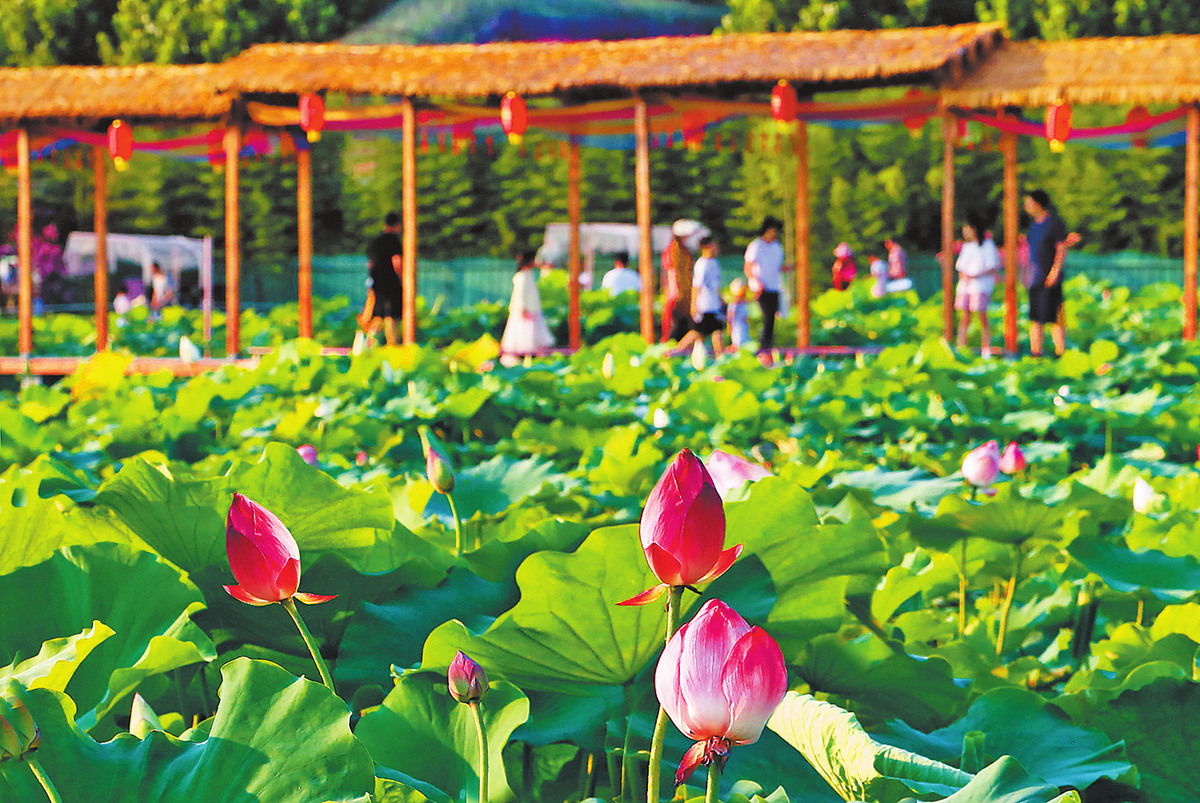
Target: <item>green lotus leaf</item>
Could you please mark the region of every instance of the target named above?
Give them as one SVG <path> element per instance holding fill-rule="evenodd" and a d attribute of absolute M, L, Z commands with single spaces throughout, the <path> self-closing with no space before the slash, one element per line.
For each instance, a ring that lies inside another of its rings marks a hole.
<path fill-rule="evenodd" d="M 476 725 L 469 707 L 455 701 L 447 690 L 445 676 L 421 673 L 408 675 L 398 680 L 382 705 L 366 712 L 358 722 L 355 733 L 378 763 L 432 786 L 452 800 L 477 803 L 479 795 L 479 749 Z M 489 770 L 488 799 L 498 803 L 515 799 L 508 785 L 501 752 L 515 728 L 527 719 L 529 710 L 528 701 L 519 689 L 506 682 L 492 680 L 490 690 L 481 703 L 484 726 L 488 735 Z"/>
<path fill-rule="evenodd" d="M 1069 553 L 1116 591 L 1150 594 L 1166 602 L 1184 602 L 1200 591 L 1200 563 L 1188 556 L 1170 557 L 1156 550 L 1135 551 L 1096 539 L 1076 539 L 1069 547 Z"/>
<path fill-rule="evenodd" d="M 943 799 L 941 803 L 1081 803 L 1078 792 L 1071 790 L 1060 794 L 1058 787 L 1043 782 L 1026 772 L 1016 760 L 1009 756 L 1003 756 L 982 770 L 963 788 Z M 911 797 L 902 803 L 917 803 Z"/>
<path fill-rule="evenodd" d="M 500 514 L 519 501 L 535 494 L 548 482 L 565 490 L 576 483 L 557 471 L 552 463 L 536 459 L 516 460 L 503 454 L 473 466 L 459 469 L 455 473 L 455 487 L 453 495 L 461 520 L 466 521 L 477 513 Z M 435 492 L 429 499 L 421 515 L 425 518 L 436 516 L 448 526 L 453 526 L 453 517 L 447 497 Z"/>
<path fill-rule="evenodd" d="M 527 688 L 583 694 L 588 686 L 622 685 L 640 672 L 662 644 L 666 614 L 661 604 L 621 608 L 616 604 L 658 584 L 643 555 L 636 524 L 596 529 L 573 554 L 538 552 L 520 565 L 515 578 L 521 590 L 521 600 L 479 636 L 473 635 L 461 621 L 448 621 L 432 632 L 424 645 L 422 668 L 445 669 L 459 649 L 487 668 L 490 676 L 502 677 Z"/>
<path fill-rule="evenodd" d="M 873 470 L 840 472 L 831 478 L 830 485 L 860 488 L 870 491 L 876 503 L 903 512 L 914 504 L 932 507 L 945 497 L 962 491 L 963 483 L 961 479 L 953 476 L 945 477 L 934 476 L 921 469 L 891 471 Z"/>
<path fill-rule="evenodd" d="M 30 689 L 42 688 L 63 691 L 80 665 L 102 642 L 114 635 L 114 630 L 99 621 L 93 621 L 91 626 L 72 636 L 45 640 L 37 653 L 28 659 L 21 660 L 21 650 L 5 643 L 5 654 L 15 655 L 14 662 L 0 669 L 0 681 L 11 679 Z"/>
<path fill-rule="evenodd" d="M 10 683 L 3 691 L 24 701 L 41 730 L 42 740 L 37 757 L 64 800 L 97 803 L 127 803 L 132 800 L 152 800 L 158 803 L 243 803 L 252 800 L 292 803 L 327 801 L 365 803 L 375 784 L 371 755 L 349 730 L 349 709 L 324 686 L 295 678 L 273 664 L 238 658 L 224 667 L 218 708 L 207 735 L 182 740 L 155 730 L 142 739 L 124 733 L 99 744 L 74 725 L 75 705 L 68 696 L 47 690 L 25 691 Z M 0 770 L 0 800 L 29 801 L 44 799 L 44 794 L 24 765 L 7 761 Z"/>

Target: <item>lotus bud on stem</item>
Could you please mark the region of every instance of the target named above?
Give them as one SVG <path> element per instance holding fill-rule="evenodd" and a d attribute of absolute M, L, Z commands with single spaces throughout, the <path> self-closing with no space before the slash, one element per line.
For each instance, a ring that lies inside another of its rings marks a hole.
<path fill-rule="evenodd" d="M 426 477 L 436 491 L 446 496 L 452 513 L 455 530 L 455 555 L 460 558 L 463 553 L 463 541 L 461 520 L 452 493 L 455 486 L 455 477 L 449 461 L 439 448 L 433 435 L 427 426 L 421 426 L 419 432 L 426 459 Z"/>
<path fill-rule="evenodd" d="M 449 691 L 456 701 L 468 705 L 472 713 L 476 726 L 479 744 L 479 803 L 487 803 L 489 764 L 486 729 L 483 722 L 481 710 L 481 701 L 490 688 L 486 674 L 480 665 L 471 659 L 463 651 L 458 651 L 447 671 Z"/>

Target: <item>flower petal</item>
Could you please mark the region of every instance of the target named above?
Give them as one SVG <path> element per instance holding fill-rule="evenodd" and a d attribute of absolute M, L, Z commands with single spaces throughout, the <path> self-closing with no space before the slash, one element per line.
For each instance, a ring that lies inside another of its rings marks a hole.
<path fill-rule="evenodd" d="M 658 599 L 668 590 L 669 586 L 663 584 L 659 584 L 617 604 L 623 606 L 639 606 L 649 604 Z"/>
<path fill-rule="evenodd" d="M 682 640 L 679 675 L 680 694 L 685 703 L 682 714 L 686 733 L 692 738 L 708 738 L 714 736 L 724 736 L 731 723 L 730 705 L 721 687 L 722 669 L 733 646 L 751 629 L 738 614 L 719 600 L 709 600 L 690 623 L 689 633 Z"/>
<path fill-rule="evenodd" d="M 691 625 L 691 622 L 683 625 L 666 644 L 655 669 L 655 691 L 661 706 L 678 729 L 686 735 L 690 735 L 682 720 L 685 703 L 680 693 L 679 683 L 680 663 L 683 642 Z"/>
<path fill-rule="evenodd" d="M 244 603 L 256 606 L 263 606 L 272 604 L 273 600 L 267 600 L 257 597 L 250 593 L 240 586 L 236 586 L 224 585 L 223 588 L 234 598 Z"/>
<path fill-rule="evenodd" d="M 289 559 L 283 566 L 274 580 L 274 585 L 280 599 L 286 598 L 295 595 L 298 587 L 300 575 L 300 565 L 298 559 Z"/>
<path fill-rule="evenodd" d="M 656 543 L 651 543 L 645 550 L 647 561 L 655 576 L 668 586 L 685 585 L 681 578 L 680 563 L 676 557 Z"/>
<path fill-rule="evenodd" d="M 727 571 L 740 555 L 743 547 L 739 544 L 722 552 L 717 562 L 707 574 L 695 582 L 700 583 L 705 583 L 716 579 Z"/>
<path fill-rule="evenodd" d="M 731 707 L 731 723 L 726 736 L 734 744 L 749 744 L 757 741 L 764 726 L 787 692 L 787 674 L 783 655 L 777 643 L 761 628 L 755 627 L 741 637 L 730 652 L 721 673 L 721 688 Z"/>
<path fill-rule="evenodd" d="M 675 776 L 675 782 L 676 786 L 681 785 L 701 763 L 705 753 L 706 743 L 703 741 L 698 741 L 691 746 L 685 753 L 677 770 Z"/>
<path fill-rule="evenodd" d="M 305 604 L 310 605 L 319 604 L 334 599 L 339 595 L 323 595 L 300 592 L 293 594 L 293 598 Z"/>

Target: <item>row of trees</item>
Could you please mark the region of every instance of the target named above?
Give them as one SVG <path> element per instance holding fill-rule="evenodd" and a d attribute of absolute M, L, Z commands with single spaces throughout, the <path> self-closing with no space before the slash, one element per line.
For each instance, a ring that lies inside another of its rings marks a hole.
<path fill-rule="evenodd" d="M 167 0 L 19 0 L 20 13 L 0 15 L 0 56 L 12 64 L 220 60 L 259 40 L 334 38 L 376 13 L 386 2 L 295 0 Z M 818 265 L 840 240 L 871 251 L 883 236 L 895 235 L 913 250 L 937 250 L 940 235 L 941 141 L 935 121 L 914 136 L 898 125 L 850 130 L 810 128 L 811 193 L 814 200 L 813 249 Z M 518 246 L 536 244 L 546 223 L 567 217 L 566 163 L 556 142 L 534 134 L 522 149 L 498 143 L 493 154 L 483 147 L 441 150 L 436 144 L 418 156 L 421 254 L 436 258 L 509 253 Z M 1184 13 L 1185 0 L 732 0 L 724 27 L 736 31 L 927 25 L 1005 19 L 1014 36 L 1059 37 L 1081 35 L 1192 31 L 1200 18 Z M 1051 154 L 1041 140 L 1024 140 L 1020 147 L 1022 184 L 1047 188 L 1091 252 L 1129 249 L 1178 256 L 1182 241 L 1182 150 L 1108 152 L 1072 144 L 1064 154 Z M 711 136 L 705 149 L 695 153 L 679 147 L 651 149 L 654 221 L 694 216 L 709 225 L 727 251 L 744 247 L 766 213 L 793 218 L 795 161 L 787 149 L 714 150 Z M 400 200 L 400 158 L 397 140 L 326 135 L 314 148 L 316 249 L 328 253 L 357 252 Z M 110 178 L 111 230 L 215 237 L 219 249 L 223 239 L 223 179 L 206 166 L 137 156 L 133 169 Z M 248 262 L 283 270 L 295 257 L 295 166 L 268 162 L 248 164 L 242 174 L 242 240 Z M 593 221 L 634 222 L 633 154 L 585 149 L 583 156 L 584 218 Z M 91 228 L 90 172 L 54 164 L 37 166 L 35 195 L 41 220 L 58 222 L 60 229 Z M 986 140 L 958 157 L 958 208 L 996 218 L 1001 201 L 1001 161 Z M 770 121 L 743 121 L 726 125 L 722 138 L 757 144 L 774 129 Z M 1076 126 L 1120 122 L 1125 108 L 1077 108 Z M 0 210 L 15 210 L 15 182 L 0 185 Z M 12 212 L 0 212 L 0 222 L 11 224 Z"/>

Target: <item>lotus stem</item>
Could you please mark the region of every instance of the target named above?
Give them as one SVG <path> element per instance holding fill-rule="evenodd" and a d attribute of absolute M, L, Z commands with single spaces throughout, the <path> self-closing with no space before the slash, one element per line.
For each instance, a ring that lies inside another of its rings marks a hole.
<path fill-rule="evenodd" d="M 1022 551 L 1017 545 L 1015 554 L 1012 574 L 1007 587 L 1002 607 L 996 649 L 996 654 L 999 658 L 1003 652 L 1009 616 L 1015 594 L 1015 589 L 1018 582 L 1022 556 Z"/>
<path fill-rule="evenodd" d="M 668 717 L 664 708 L 660 705 L 653 733 L 649 761 L 647 787 L 647 803 L 657 803 L 660 795 L 662 758 Z M 672 586 L 668 595 L 665 641 L 669 642 L 676 631 L 683 590 L 681 586 Z"/>
<path fill-rule="evenodd" d="M 42 768 L 36 757 L 31 754 L 27 753 L 23 758 L 46 793 L 50 803 L 62 803 L 62 799 L 52 781 Z"/>
<path fill-rule="evenodd" d="M 965 634 L 966 606 L 967 582 L 966 568 L 967 564 L 967 538 L 964 534 L 961 543 L 960 574 L 959 583 L 959 604 L 958 634 L 961 639 Z"/>
<path fill-rule="evenodd" d="M 482 717 L 480 701 L 475 701 L 469 704 L 475 721 L 479 742 L 479 803 L 487 803 L 488 787 L 489 759 L 487 744 L 487 736 Z"/>
<path fill-rule="evenodd" d="M 1140 627 L 1142 625 L 1145 599 L 1139 596 L 1137 603 L 1137 611 L 1135 624 Z"/>
<path fill-rule="evenodd" d="M 461 557 L 463 553 L 463 543 L 461 519 L 454 501 L 452 492 L 446 494 L 447 499 L 452 513 L 455 529 L 455 553 L 456 557 Z"/>
<path fill-rule="evenodd" d="M 709 766 L 707 780 L 705 803 L 719 803 L 718 792 L 719 782 L 719 778 L 721 771 L 721 764 L 720 760 L 714 760 Z"/>
<path fill-rule="evenodd" d="M 293 619 L 316 665 L 322 681 L 330 690 L 336 694 L 333 681 L 325 661 L 321 655 L 314 639 L 299 614 L 293 598 L 288 597 L 281 603 Z"/>

